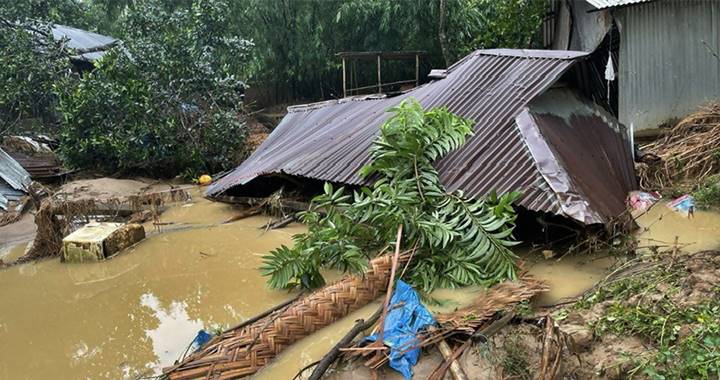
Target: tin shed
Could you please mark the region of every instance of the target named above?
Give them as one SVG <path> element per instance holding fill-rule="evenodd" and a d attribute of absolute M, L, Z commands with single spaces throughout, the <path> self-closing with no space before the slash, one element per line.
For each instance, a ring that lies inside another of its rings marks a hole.
<path fill-rule="evenodd" d="M 462 189 L 469 197 L 481 197 L 493 191 L 504 192 L 518 190 L 523 193 L 517 204 L 529 210 L 562 215 L 584 224 L 606 223 L 623 212 L 626 193 L 636 187 L 631 155 L 624 130 L 616 120 L 596 105 L 586 101 L 559 82 L 563 74 L 587 54 L 581 52 L 495 49 L 475 51 L 450 67 L 443 77 L 395 97 L 374 96 L 354 97 L 293 107 L 264 143 L 241 166 L 209 187 L 206 194 L 212 197 L 228 192 L 241 195 L 244 188 L 253 181 L 266 176 L 286 175 L 352 185 L 368 185 L 369 181 L 358 176 L 358 170 L 369 162 L 369 149 L 379 130 L 379 126 L 391 115 L 386 111 L 407 97 L 414 97 L 426 108 L 445 106 L 451 111 L 475 122 L 475 132 L 462 147 L 435 163 L 442 181 L 448 190 Z"/>

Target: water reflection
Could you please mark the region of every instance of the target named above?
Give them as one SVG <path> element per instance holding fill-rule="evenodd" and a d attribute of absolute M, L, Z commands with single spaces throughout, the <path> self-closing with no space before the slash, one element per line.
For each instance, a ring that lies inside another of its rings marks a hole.
<path fill-rule="evenodd" d="M 197 332 L 203 328 L 203 322 L 197 319 L 191 319 L 186 310 L 187 306 L 186 302 L 180 302 L 174 301 L 166 308 L 162 306 L 159 299 L 153 293 L 145 293 L 140 298 L 140 304 L 145 307 L 150 309 L 153 315 L 157 320 L 156 328 L 146 329 L 145 333 L 152 343 L 153 351 L 157 357 L 157 359 L 154 364 L 154 369 L 159 370 L 163 367 L 170 365 L 183 353 L 184 349 L 193 338 Z"/>
<path fill-rule="evenodd" d="M 54 259 L 0 270 L 0 379 L 131 379 L 152 374 L 159 368 L 172 364 L 187 346 L 199 329 L 235 324 L 291 297 L 289 293 L 268 290 L 258 270 L 262 255 L 281 244 L 291 244 L 291 234 L 304 230 L 296 224 L 282 230 L 265 232 L 258 228 L 267 222 L 267 218 L 255 217 L 234 223 L 166 233 L 152 236 L 118 257 L 99 263 L 64 264 Z M 177 212 L 169 211 L 166 217 L 176 219 L 191 218 L 195 213 L 210 223 L 222 221 L 235 212 L 196 198 L 195 205 Z"/>

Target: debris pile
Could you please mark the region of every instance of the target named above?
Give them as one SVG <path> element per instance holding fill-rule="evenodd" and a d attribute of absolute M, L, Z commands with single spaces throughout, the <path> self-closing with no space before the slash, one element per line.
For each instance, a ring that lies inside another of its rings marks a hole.
<path fill-rule="evenodd" d="M 664 138 L 643 147 L 644 155 L 636 168 L 640 179 L 640 186 L 648 190 L 667 188 L 684 180 L 690 180 L 701 182 L 708 177 L 720 171 L 720 113 L 720 102 L 714 102 L 701 107 L 698 111 L 684 118 L 668 132 Z"/>
<path fill-rule="evenodd" d="M 60 254 L 63 246 L 63 238 L 81 226 L 93 220 L 100 221 L 116 221 L 140 223 L 150 218 L 157 220 L 162 205 L 166 203 L 183 201 L 189 199 L 190 195 L 183 189 L 179 188 L 151 193 L 99 199 L 88 198 L 70 199 L 60 194 L 42 200 L 35 216 L 35 222 L 37 226 L 37 233 L 32 246 L 25 255 L 16 260 L 15 264 L 31 261 L 46 257 L 56 256 Z"/>
<path fill-rule="evenodd" d="M 393 276 L 391 256 L 381 256 L 371 261 L 371 269 L 361 277 L 355 276 L 349 277 L 289 303 L 281 305 L 260 318 L 253 318 L 240 325 L 227 330 L 213 339 L 206 345 L 177 364 L 164 370 L 165 375 L 171 380 L 209 378 L 237 378 L 254 374 L 290 345 L 349 314 L 379 297 L 388 286 L 388 282 Z M 437 315 L 438 327 L 430 329 L 420 334 L 405 347 L 397 348 L 402 352 L 429 346 L 443 342 L 445 338 L 469 337 L 492 323 L 501 311 L 506 310 L 540 292 L 548 290 L 546 285 L 530 276 L 523 276 L 518 282 L 509 281 L 499 284 L 480 294 L 473 304 L 450 313 Z M 374 353 L 385 350 L 384 344 L 370 347 L 339 348 L 350 355 Z M 381 354 L 370 359 L 367 364 L 376 368 L 386 364 L 388 356 Z M 395 265 L 405 263 L 411 259 L 411 252 L 401 252 Z M 458 347 L 457 354 L 461 354 L 469 345 Z M 365 329 L 354 329 L 353 337 Z M 389 305 L 390 310 L 399 305 Z"/>
<path fill-rule="evenodd" d="M 445 358 L 445 362 L 433 372 L 433 376 L 438 379 L 442 379 L 451 365 L 490 325 L 499 320 L 500 313 L 509 311 L 516 305 L 531 298 L 535 295 L 548 290 L 547 285 L 529 275 L 525 275 L 517 281 L 507 281 L 494 286 L 487 290 L 479 293 L 477 298 L 472 304 L 452 312 L 436 315 L 437 326 L 419 334 L 413 339 L 401 346 L 391 348 L 400 352 L 406 352 L 435 345 L 447 345 L 446 341 L 450 339 L 458 339 L 462 342 Z M 352 356 L 375 354 L 364 364 L 373 369 L 378 369 L 392 359 L 392 355 L 388 356 L 382 353 L 384 345 L 374 350 L 369 350 L 364 347 L 360 347 L 355 350 L 351 349 L 347 351 Z M 392 304 L 390 308 L 398 306 Z M 510 320 L 506 319 L 504 324 Z"/>
<path fill-rule="evenodd" d="M 12 158 L 16 160 L 31 176 L 35 180 L 53 180 L 61 177 L 71 172 L 62 168 L 56 153 L 52 149 L 57 146 L 57 141 L 42 135 L 32 137 L 24 136 L 5 136 L 2 142 L 2 146 Z"/>

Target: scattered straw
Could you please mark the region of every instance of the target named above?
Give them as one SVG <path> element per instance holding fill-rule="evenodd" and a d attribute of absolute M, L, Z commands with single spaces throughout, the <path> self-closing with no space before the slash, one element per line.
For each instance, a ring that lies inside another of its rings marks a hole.
<path fill-rule="evenodd" d="M 699 110 L 683 119 L 665 135 L 663 139 L 643 147 L 647 157 L 637 167 L 641 187 L 647 189 L 659 189 L 671 186 L 679 181 L 688 180 L 694 180 L 701 181 L 720 170 L 720 102 L 715 102 L 703 106 Z"/>

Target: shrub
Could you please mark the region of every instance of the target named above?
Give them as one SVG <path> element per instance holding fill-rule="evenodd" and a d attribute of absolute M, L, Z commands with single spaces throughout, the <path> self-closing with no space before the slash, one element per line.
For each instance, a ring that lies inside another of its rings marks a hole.
<path fill-rule="evenodd" d="M 16 127 L 19 121 L 25 118 L 39 118 L 50 125 L 56 121 L 56 115 L 54 111 L 56 100 L 52 91 L 53 84 L 60 78 L 69 74 L 69 61 L 59 42 L 54 41 L 50 33 L 50 25 L 38 22 L 15 22 L 3 19 L 0 23 L 0 89 L 0 135 L 8 133 Z"/>
<path fill-rule="evenodd" d="M 699 207 L 704 208 L 710 208 L 720 206 L 720 176 L 715 175 L 706 179 L 694 193 L 693 191 L 693 196 L 697 202 Z"/>
<path fill-rule="evenodd" d="M 157 1 L 146 1 L 129 10 L 122 21 L 126 32 L 126 43 L 112 49 L 97 63 L 94 71 L 87 73 L 76 83 L 65 81 L 56 87 L 60 96 L 59 109 L 63 116 L 60 140 L 61 153 L 72 166 L 91 167 L 112 171 L 140 170 L 149 174 L 170 176 L 181 173 L 194 175 L 201 171 L 212 172 L 226 168 L 237 161 L 237 153 L 242 148 L 246 131 L 242 115 L 242 83 L 228 71 L 219 52 L 233 50 L 238 61 L 242 61 L 250 42 L 235 38 L 224 38 L 220 29 L 226 22 L 223 10 L 228 4 L 213 0 L 196 0 L 190 9 L 169 12 Z"/>

